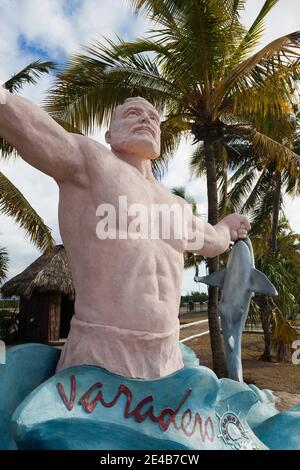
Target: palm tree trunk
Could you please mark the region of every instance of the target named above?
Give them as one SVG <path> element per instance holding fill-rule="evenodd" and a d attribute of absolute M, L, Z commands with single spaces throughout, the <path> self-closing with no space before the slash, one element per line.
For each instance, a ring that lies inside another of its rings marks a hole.
<path fill-rule="evenodd" d="M 275 184 L 273 201 L 272 216 L 272 230 L 270 244 L 271 251 L 273 252 L 277 251 L 277 236 L 279 216 L 280 209 L 281 203 L 281 188 L 282 184 L 281 173 L 277 173 L 275 177 Z"/>
<path fill-rule="evenodd" d="M 212 352 L 213 368 L 218 377 L 224 377 L 226 374 L 226 367 L 220 329 L 220 325 L 218 311 L 218 289 L 215 287 L 208 287 L 208 316 L 210 335 L 210 339 Z M 218 221 L 218 199 L 217 180 L 215 154 L 213 142 L 205 139 L 204 144 L 205 162 L 206 166 L 207 184 L 208 210 L 208 222 L 213 225 L 216 225 Z M 217 271 L 219 266 L 219 257 L 208 259 L 209 274 L 210 273 Z"/>
<path fill-rule="evenodd" d="M 256 295 L 256 302 L 260 309 L 260 316 L 263 330 L 264 334 L 264 351 L 260 358 L 260 360 L 267 362 L 272 362 L 271 353 L 271 308 L 266 297 L 263 295 Z"/>
<path fill-rule="evenodd" d="M 268 362 L 272 362 L 271 353 L 271 338 L 272 334 L 271 330 L 272 326 L 271 317 L 271 307 L 267 299 L 258 295 L 259 299 L 260 298 L 259 302 L 262 327 L 264 334 L 264 351 L 260 358 L 262 360 Z M 272 215 L 272 223 L 271 236 L 269 245 L 272 252 L 277 252 L 277 237 L 279 217 L 280 210 L 281 204 L 281 192 L 282 182 L 281 173 L 276 173 L 275 178 L 275 184 L 273 196 Z"/>
<path fill-rule="evenodd" d="M 195 277 L 198 277 L 199 275 L 199 266 L 196 260 L 195 261 Z"/>

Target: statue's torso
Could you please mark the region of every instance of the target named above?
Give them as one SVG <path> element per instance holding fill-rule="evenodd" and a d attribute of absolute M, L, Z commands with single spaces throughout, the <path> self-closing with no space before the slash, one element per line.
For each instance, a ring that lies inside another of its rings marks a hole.
<path fill-rule="evenodd" d="M 75 313 L 78 319 L 122 328 L 160 333 L 172 329 L 178 322 L 178 315 L 183 266 L 183 252 L 186 244 L 183 239 L 172 239 L 173 222 L 171 216 L 171 239 L 129 239 L 125 240 L 113 239 L 100 240 L 96 233 L 97 225 L 101 219 L 96 213 L 98 206 L 103 203 L 110 204 L 119 209 L 119 196 L 127 197 L 127 207 L 138 203 L 150 210 L 151 204 L 178 204 L 179 200 L 155 180 L 148 180 L 134 167 L 116 157 L 106 149 L 94 141 L 85 156 L 87 180 L 83 185 L 66 182 L 60 186 L 59 220 L 62 239 L 68 253 L 76 291 Z"/>

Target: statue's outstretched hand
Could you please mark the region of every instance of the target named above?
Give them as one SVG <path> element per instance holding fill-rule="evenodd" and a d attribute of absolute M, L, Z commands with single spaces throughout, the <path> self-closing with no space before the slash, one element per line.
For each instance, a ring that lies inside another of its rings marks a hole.
<path fill-rule="evenodd" d="M 233 213 L 223 218 L 219 223 L 221 225 L 225 225 L 229 229 L 231 241 L 235 241 L 239 239 L 243 239 L 247 237 L 248 232 L 251 228 L 250 222 L 249 221 L 247 217 L 239 214 Z"/>

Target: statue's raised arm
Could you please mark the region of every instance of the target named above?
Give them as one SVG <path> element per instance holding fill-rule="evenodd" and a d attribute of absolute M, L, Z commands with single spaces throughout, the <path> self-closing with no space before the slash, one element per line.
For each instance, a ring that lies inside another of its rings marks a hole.
<path fill-rule="evenodd" d="M 57 181 L 60 182 L 79 172 L 83 163 L 83 159 L 78 142 L 77 136 L 66 131 L 57 123 L 43 110 L 38 106 L 26 99 L 17 95 L 11 93 L 2 87 L 0 87 L 0 136 L 14 146 L 23 159 L 36 168 L 52 177 Z"/>
<path fill-rule="evenodd" d="M 191 217 L 188 232 L 189 237 L 187 241 L 186 250 L 188 252 L 196 253 L 209 258 L 215 257 L 223 253 L 229 248 L 230 242 L 246 238 L 248 232 L 251 228 L 250 222 L 246 216 L 234 213 L 225 217 L 214 226 L 193 215 Z"/>

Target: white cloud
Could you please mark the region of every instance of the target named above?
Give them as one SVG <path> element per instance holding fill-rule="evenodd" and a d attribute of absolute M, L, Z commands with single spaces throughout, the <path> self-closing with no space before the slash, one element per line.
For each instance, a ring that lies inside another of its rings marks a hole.
<path fill-rule="evenodd" d="M 81 45 L 88 44 L 93 40 L 102 37 L 113 37 L 117 34 L 127 37 L 140 36 L 146 29 L 146 21 L 140 16 L 135 16 L 125 0 L 67 0 L 0 0 L 1 15 L 0 50 L 1 63 L 7 52 L 11 55 L 16 48 L 18 40 L 25 40 L 28 45 L 37 48 L 49 54 L 53 59 L 79 51 Z"/>
<path fill-rule="evenodd" d="M 194 148 L 191 144 L 191 141 L 182 141 L 180 144 L 177 152 L 169 164 L 167 173 L 162 180 L 162 183 L 169 189 L 177 187 L 184 187 L 187 194 L 191 196 L 197 201 L 198 211 L 201 214 L 207 214 L 207 198 L 206 179 L 196 179 L 191 176 L 190 163 L 191 158 Z"/>
<path fill-rule="evenodd" d="M 262 46 L 277 38 L 289 33 L 299 30 L 300 2 L 295 0 L 280 0 L 274 7 L 268 15 L 265 24 L 265 32 L 262 39 Z M 248 0 L 246 6 L 245 12 L 242 16 L 244 24 L 248 27 L 250 26 L 258 13 L 265 2 L 265 0 Z"/>
<path fill-rule="evenodd" d="M 185 186 L 190 179 L 189 163 L 192 151 L 192 147 L 189 143 L 185 142 L 181 142 L 175 156 L 169 161 L 168 167 L 168 171 L 162 180 L 162 183 L 170 189 L 181 186 Z"/>
<path fill-rule="evenodd" d="M 61 48 L 66 52 L 72 52 L 77 45 L 72 27 L 72 23 L 65 14 L 63 8 L 64 1 L 58 0 L 27 0 L 18 2 L 19 9 L 17 17 L 19 21 L 18 27 L 26 42 L 35 43 L 35 46 L 48 51 L 55 57 L 55 56 Z"/>
<path fill-rule="evenodd" d="M 288 219 L 291 227 L 294 232 L 299 233 L 300 233 L 300 202 L 299 198 L 293 198 L 286 196 L 284 200 L 284 209 Z"/>
<path fill-rule="evenodd" d="M 72 19 L 77 42 L 79 44 L 85 44 L 89 43 L 97 38 L 99 40 L 103 37 L 109 37 L 114 38 L 116 32 L 124 38 L 140 36 L 146 29 L 146 24 L 144 20 L 141 16 L 134 18 L 130 16 L 131 12 L 128 7 L 128 2 L 121 0 L 114 0 L 113 9 L 111 0 L 103 0 L 100 2 L 97 0 L 84 0 L 81 5 L 80 9 Z"/>

